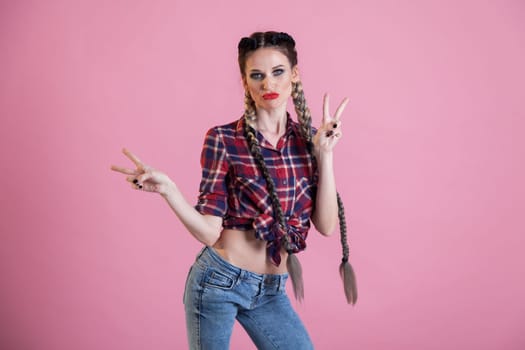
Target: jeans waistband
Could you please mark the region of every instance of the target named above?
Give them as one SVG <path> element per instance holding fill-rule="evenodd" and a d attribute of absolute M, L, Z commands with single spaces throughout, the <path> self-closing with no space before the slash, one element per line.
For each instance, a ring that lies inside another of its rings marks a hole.
<path fill-rule="evenodd" d="M 210 260 L 215 264 L 228 271 L 233 275 L 244 282 L 259 285 L 261 284 L 267 288 L 275 288 L 278 290 L 284 289 L 286 281 L 288 277 L 288 273 L 280 274 L 261 274 L 242 269 L 228 262 L 211 247 L 205 246 L 197 256 L 197 260 Z"/>

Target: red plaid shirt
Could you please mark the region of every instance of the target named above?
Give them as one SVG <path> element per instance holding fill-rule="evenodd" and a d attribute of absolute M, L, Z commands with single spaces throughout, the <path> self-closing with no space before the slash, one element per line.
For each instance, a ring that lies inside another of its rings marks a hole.
<path fill-rule="evenodd" d="M 257 131 L 256 135 L 268 170 L 274 181 L 279 199 L 287 222 L 287 227 L 283 229 L 274 218 L 273 211 L 265 180 L 248 148 L 248 142 L 244 135 L 244 118 L 226 125 L 214 127 L 207 132 L 201 156 L 202 174 L 198 202 L 195 207 L 200 213 L 223 217 L 223 227 L 232 229 L 247 230 L 254 229 L 257 238 L 268 241 L 267 250 L 275 265 L 280 265 L 281 237 L 288 235 L 292 244 L 294 253 L 304 250 L 306 246 L 305 242 L 310 224 L 310 217 L 312 213 L 316 190 L 317 176 L 304 140 L 300 134 L 299 125 L 288 116 L 286 131 L 275 148 Z"/>

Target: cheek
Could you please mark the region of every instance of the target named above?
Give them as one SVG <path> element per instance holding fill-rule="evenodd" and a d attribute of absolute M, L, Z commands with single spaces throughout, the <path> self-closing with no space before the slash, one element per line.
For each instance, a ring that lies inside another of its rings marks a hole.
<path fill-rule="evenodd" d="M 256 87 L 252 86 L 248 86 L 248 91 L 250 94 L 253 100 L 254 99 L 257 97 L 257 92 L 256 94 L 257 90 Z"/>
<path fill-rule="evenodd" d="M 245 85 L 248 90 L 251 91 L 256 91 L 258 87 L 259 84 L 255 83 L 257 82 L 251 81 L 249 82 Z"/>
<path fill-rule="evenodd" d="M 288 79 L 287 80 L 282 82 L 281 84 L 281 88 L 282 90 L 287 92 L 287 93 L 291 94 L 292 90 L 292 81 Z"/>
<path fill-rule="evenodd" d="M 251 97 L 253 101 L 258 102 L 258 101 L 260 98 L 259 96 L 257 87 L 252 85 L 248 85 L 246 90 L 249 94 Z"/>

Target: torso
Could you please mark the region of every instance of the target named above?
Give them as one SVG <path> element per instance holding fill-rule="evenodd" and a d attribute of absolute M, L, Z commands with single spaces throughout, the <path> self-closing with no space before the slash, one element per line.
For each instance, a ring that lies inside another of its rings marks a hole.
<path fill-rule="evenodd" d="M 287 252 L 281 252 L 281 262 L 280 266 L 275 266 L 268 257 L 266 253 L 266 241 L 256 239 L 254 235 L 254 231 L 246 231 L 230 229 L 224 229 L 221 233 L 219 240 L 214 244 L 213 248 L 227 261 L 233 265 L 245 270 L 262 274 L 282 274 L 287 272 L 286 264 Z"/>
<path fill-rule="evenodd" d="M 210 201 L 216 200 L 217 195 L 226 196 L 226 212 L 217 211 L 214 215 L 222 215 L 224 228 L 218 241 L 212 246 L 226 261 L 242 269 L 261 274 L 282 274 L 287 272 L 286 264 L 288 255 L 283 249 L 280 253 L 281 259 L 279 266 L 275 265 L 267 250 L 268 242 L 265 235 L 269 235 L 272 223 L 265 216 L 272 216 L 265 179 L 246 143 L 243 120 L 243 118 L 234 122 L 213 128 L 206 139 L 203 152 L 207 177 L 201 184 L 206 195 L 198 200 L 206 202 L 208 194 L 212 194 Z M 312 199 L 315 183 L 312 159 L 307 150 L 307 146 L 300 135 L 299 125 L 290 119 L 286 131 L 282 134 L 261 133 L 259 140 L 263 157 L 271 164 L 268 169 L 282 198 L 281 202 L 283 211 L 305 238 L 310 224 L 309 219 L 313 208 Z M 253 227 L 260 230 L 257 239 Z"/>

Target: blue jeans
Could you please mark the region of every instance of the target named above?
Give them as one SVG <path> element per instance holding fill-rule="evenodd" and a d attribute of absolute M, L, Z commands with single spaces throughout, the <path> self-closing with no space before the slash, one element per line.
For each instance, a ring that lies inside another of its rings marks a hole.
<path fill-rule="evenodd" d="M 205 247 L 199 254 L 188 275 L 184 295 L 187 332 L 190 349 L 229 349 L 230 339 L 235 319 L 243 326 L 258 349 L 280 349 L 293 350 L 314 349 L 305 327 L 292 307 L 285 290 L 285 285 L 288 275 L 258 274 L 241 269 L 225 261 L 213 248 Z"/>

